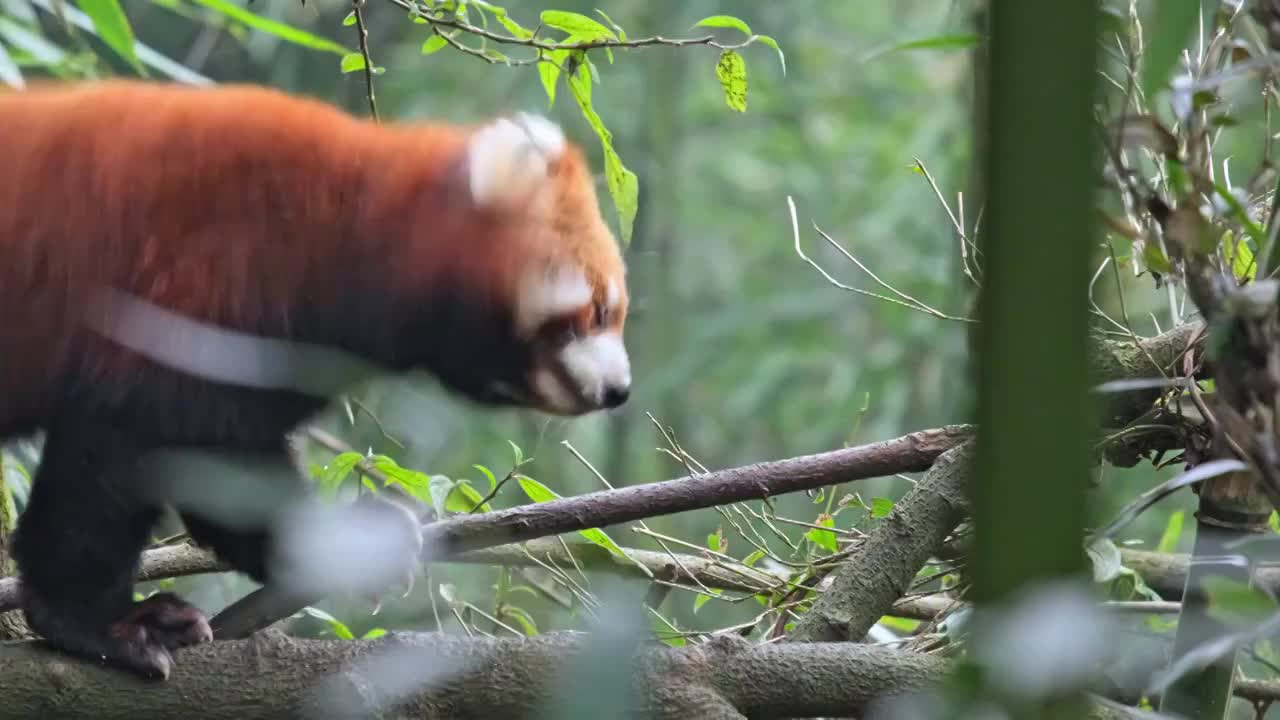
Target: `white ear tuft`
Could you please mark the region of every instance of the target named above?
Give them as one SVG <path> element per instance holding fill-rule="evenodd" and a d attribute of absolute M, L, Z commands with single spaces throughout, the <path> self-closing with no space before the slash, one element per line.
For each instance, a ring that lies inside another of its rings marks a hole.
<path fill-rule="evenodd" d="M 477 130 L 470 139 L 467 151 L 470 189 L 473 200 L 482 207 L 508 204 L 525 198 L 546 179 L 548 164 L 564 150 L 565 136 L 557 125 L 545 117 L 518 112 L 515 116 L 499 118 Z"/>

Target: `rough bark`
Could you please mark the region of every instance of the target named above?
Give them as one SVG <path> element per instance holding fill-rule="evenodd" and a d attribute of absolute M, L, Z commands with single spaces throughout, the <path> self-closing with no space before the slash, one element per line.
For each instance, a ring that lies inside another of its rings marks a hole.
<path fill-rule="evenodd" d="M 0 449 L 0 576 L 17 574 L 17 567 L 10 551 L 10 539 L 16 527 L 17 511 L 3 468 L 4 454 Z M 22 614 L 18 612 L 12 612 L 13 607 L 5 607 L 0 602 L 0 641 L 25 639 L 35 637 Z"/>
<path fill-rule="evenodd" d="M 797 622 L 788 639 L 795 642 L 860 641 L 881 616 L 889 612 L 906 591 L 918 572 L 964 517 L 967 502 L 964 492 L 973 444 L 965 443 L 944 453 L 919 483 L 866 538 L 831 577 L 831 582 L 824 593 Z"/>
<path fill-rule="evenodd" d="M 0 676 L 6 679 L 5 701 L 0 704 L 0 719 L 42 717 L 95 720 L 189 717 L 195 707 L 206 720 L 236 720 L 368 716 L 459 719 L 531 717 L 553 695 L 555 674 L 566 667 L 587 636 L 574 633 L 550 634 L 524 640 L 469 639 L 429 633 L 395 633 L 373 641 L 299 640 L 270 630 L 246 640 L 220 642 L 182 651 L 173 675 L 163 684 L 141 681 L 112 670 L 51 653 L 35 642 L 0 645 Z M 655 718 L 723 718 L 837 715 L 857 715 L 871 700 L 920 689 L 941 678 L 949 665 L 940 658 L 875 647 L 844 644 L 760 645 L 724 636 L 707 644 L 673 648 L 647 644 L 635 657 L 636 696 Z M 420 664 L 423 678 L 442 663 L 457 668 L 457 673 L 428 689 L 414 689 L 389 704 L 395 693 L 387 676 L 368 663 L 385 650 L 404 667 Z"/>
<path fill-rule="evenodd" d="M 522 640 L 470 639 L 430 633 L 394 633 L 373 641 L 299 640 L 271 630 L 244 640 L 218 642 L 184 650 L 170 680 L 158 684 L 51 652 L 35 641 L 0 645 L 0 676 L 7 680 L 0 720 L 35 717 L 95 720 L 189 718 L 196 709 L 204 720 L 365 717 L 466 720 L 472 718 L 534 718 L 556 689 L 553 676 L 567 667 L 589 636 L 575 633 L 555 633 Z M 874 701 L 922 689 L 940 681 L 952 666 L 946 659 L 874 646 L 845 643 L 754 644 L 724 635 L 708 643 L 677 648 L 646 644 L 634 657 L 633 686 L 645 717 L 659 720 L 858 716 Z M 443 665 L 456 672 L 412 688 L 376 663 L 380 655 L 423 678 Z M 1088 716 L 1097 720 L 1151 717 L 1134 709 L 1095 699 Z"/>
<path fill-rule="evenodd" d="M 1179 601 L 1183 596 L 1190 559 L 1189 554 L 1169 554 L 1122 548 L 1120 551 L 1123 564 L 1141 575 L 1145 583 L 1166 600 Z M 1280 594 L 1280 567 L 1270 566 L 1260 566 L 1254 571 L 1253 580 L 1254 585 L 1273 594 Z"/>
<path fill-rule="evenodd" d="M 1107 336 L 1095 330 L 1091 334 L 1091 346 L 1088 356 L 1090 376 L 1094 383 L 1160 377 L 1160 369 L 1168 372 L 1178 367 L 1183 355 L 1195 339 L 1197 345 L 1204 343 L 1203 322 L 1195 321 L 1177 326 L 1159 335 L 1141 339 L 1136 345 L 1132 340 Z M 1119 426 L 1147 411 L 1162 392 L 1161 387 L 1120 393 L 1108 393 L 1103 401 L 1104 426 Z M 1153 361 L 1160 366 L 1159 370 L 1153 365 Z"/>

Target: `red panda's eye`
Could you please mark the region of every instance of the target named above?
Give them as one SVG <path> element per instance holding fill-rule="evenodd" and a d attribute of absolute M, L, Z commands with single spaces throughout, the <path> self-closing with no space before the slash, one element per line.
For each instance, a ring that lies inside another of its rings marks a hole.
<path fill-rule="evenodd" d="M 541 340 L 553 347 L 563 346 L 574 339 L 578 335 L 573 318 L 569 317 L 563 317 L 551 321 L 544 325 L 539 334 Z"/>

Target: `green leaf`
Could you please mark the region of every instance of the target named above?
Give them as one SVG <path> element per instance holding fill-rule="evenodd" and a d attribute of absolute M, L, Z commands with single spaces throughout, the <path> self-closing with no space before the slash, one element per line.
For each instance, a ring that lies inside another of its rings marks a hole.
<path fill-rule="evenodd" d="M 294 44 L 311 49 L 342 55 L 349 54 L 350 50 L 334 42 L 284 23 L 269 19 L 238 6 L 229 0 L 195 0 L 193 1 L 252 28 L 275 36 Z"/>
<path fill-rule="evenodd" d="M 1176 548 L 1177 544 L 1182 532 L 1185 513 L 1181 509 L 1170 514 L 1157 548 L 1157 552 L 1164 553 L 1172 553 Z"/>
<path fill-rule="evenodd" d="M 816 528 L 812 528 L 805 533 L 805 537 L 816 545 L 828 551 L 833 553 L 838 551 L 838 544 L 835 533 L 830 530 L 823 530 Z M 816 524 L 829 528 L 834 527 L 834 518 L 824 513 L 818 517 Z"/>
<path fill-rule="evenodd" d="M 1248 212 L 1236 195 L 1220 182 L 1216 182 L 1214 186 L 1217 194 L 1227 205 L 1232 219 L 1241 224 L 1246 234 L 1256 247 L 1266 247 L 1266 233 L 1260 225 L 1251 218 Z"/>
<path fill-rule="evenodd" d="M 542 12 L 540 16 L 542 24 L 561 30 L 572 36 L 574 43 L 587 42 L 603 39 L 617 39 L 613 31 L 588 16 L 566 11 L 548 10 Z"/>
<path fill-rule="evenodd" d="M 723 532 L 722 528 L 718 528 L 716 533 L 710 534 L 707 537 L 707 547 L 713 551 L 718 552 L 724 552 L 723 547 Z"/>
<path fill-rule="evenodd" d="M 1280 514 L 1273 510 L 1269 518 L 1269 526 L 1274 533 L 1280 534 Z"/>
<path fill-rule="evenodd" d="M 638 179 L 635 173 L 626 168 L 610 144 L 604 151 L 607 184 L 619 218 L 622 244 L 625 248 L 631 241 L 634 222 L 638 209 Z"/>
<path fill-rule="evenodd" d="M 758 35 L 755 39 L 773 48 L 778 54 L 783 75 L 786 76 L 786 65 L 785 54 L 775 39 L 767 35 Z"/>
<path fill-rule="evenodd" d="M 517 444 L 512 441 L 508 440 L 509 445 L 512 447 L 514 459 L 514 465 L 518 467 L 524 464 L 525 461 L 522 449 Z"/>
<path fill-rule="evenodd" d="M 356 15 L 354 11 L 350 11 L 344 18 L 342 22 L 342 25 L 347 27 L 351 26 L 356 25 L 357 21 Z"/>
<path fill-rule="evenodd" d="M 592 84 L 592 76 L 590 63 L 584 62 L 580 62 L 574 74 L 570 76 L 568 81 L 575 92 L 585 98 L 588 104 L 591 102 Z"/>
<path fill-rule="evenodd" d="M 570 89 L 583 115 L 600 138 L 603 152 L 606 178 L 609 191 L 619 216 L 621 242 L 624 247 L 629 245 L 632 236 L 634 221 L 638 207 L 638 180 L 635 174 L 624 166 L 612 145 L 612 135 L 592 106 L 589 93 L 584 93 L 580 83 L 569 82 Z"/>
<path fill-rule="evenodd" d="M 513 606 L 504 606 L 502 614 L 503 618 L 507 618 L 514 619 L 522 628 L 526 636 L 535 636 L 539 634 L 536 624 L 532 618 L 526 611 L 521 608 Z"/>
<path fill-rule="evenodd" d="M 485 466 L 474 463 L 472 467 L 481 472 L 489 481 L 491 491 L 497 488 L 497 480 L 495 474 Z"/>
<path fill-rule="evenodd" d="M 561 73 L 561 68 L 568 58 L 569 51 L 565 50 L 544 51 L 545 59 L 538 62 L 537 66 L 542 83 L 549 100 L 549 107 L 553 107 L 555 102 L 557 82 Z"/>
<path fill-rule="evenodd" d="M 1163 274 L 1168 274 L 1172 269 L 1172 265 L 1162 249 L 1153 239 L 1148 239 L 1144 244 L 1142 254 L 1143 260 L 1147 268 L 1155 272 Z"/>
<path fill-rule="evenodd" d="M 716 75 L 720 82 L 724 92 L 726 104 L 731 108 L 740 112 L 745 112 L 747 105 L 747 83 L 745 62 L 741 56 L 733 50 L 723 50 L 716 66 Z"/>
<path fill-rule="evenodd" d="M 717 589 L 710 589 L 711 594 L 698 593 L 695 597 L 693 604 L 693 612 L 697 613 L 700 608 L 714 596 L 720 595 L 721 591 Z"/>
<path fill-rule="evenodd" d="M 1143 53 L 1142 88 L 1149 101 L 1154 101 L 1158 91 L 1164 87 L 1176 62 L 1197 24 L 1200 8 L 1199 0 L 1163 0 L 1152 7 L 1154 16 L 1146 21 L 1144 35 L 1146 47 Z"/>
<path fill-rule="evenodd" d="M 382 628 L 372 628 L 363 635 L 362 634 L 361 639 L 368 640 L 375 639 L 386 635 L 387 631 Z"/>
<path fill-rule="evenodd" d="M 915 632 L 920 625 L 922 621 L 886 615 L 880 618 L 879 623 L 880 624 L 904 634 L 910 634 Z"/>
<path fill-rule="evenodd" d="M 522 489 L 528 497 L 536 503 L 545 502 L 559 498 L 555 492 L 541 483 L 525 475 L 517 475 L 516 479 Z M 578 531 L 580 535 L 591 542 L 600 546 L 621 557 L 627 557 L 622 548 L 618 545 L 605 533 L 597 528 Z"/>
<path fill-rule="evenodd" d="M 1256 274 L 1257 264 L 1252 250 L 1244 238 L 1236 239 L 1234 234 L 1229 230 L 1223 233 L 1221 244 L 1224 258 L 1232 270 L 1233 276 L 1239 280 L 1253 280 Z"/>
<path fill-rule="evenodd" d="M 749 36 L 753 34 L 747 24 L 739 18 L 727 15 L 714 15 L 705 18 L 695 23 L 692 27 L 734 28 Z"/>
<path fill-rule="evenodd" d="M 135 49 L 135 37 L 127 17 L 117 0 L 77 0 L 77 5 L 92 21 L 96 32 L 103 41 L 140 73 L 145 72 L 137 57 Z"/>
<path fill-rule="evenodd" d="M 322 469 L 321 473 L 317 478 L 317 485 L 321 494 L 331 496 L 341 485 L 363 458 L 361 454 L 354 452 L 345 452 L 336 456 Z"/>
<path fill-rule="evenodd" d="M 1087 554 L 1091 562 L 1095 582 L 1102 583 L 1109 582 L 1121 574 L 1123 567 L 1118 547 L 1110 540 L 1105 538 L 1089 545 L 1086 549 Z"/>
<path fill-rule="evenodd" d="M 627 40 L 627 36 L 625 32 L 622 28 L 600 9 L 596 9 L 595 12 L 605 19 L 617 34 L 618 39 L 624 42 Z"/>
<path fill-rule="evenodd" d="M 515 38 L 526 39 L 533 36 L 533 32 L 525 28 L 510 18 L 506 9 L 502 7 L 480 0 L 471 0 L 471 4 L 491 13 Z"/>
<path fill-rule="evenodd" d="M 302 609 L 302 612 L 315 618 L 323 621 L 328 625 L 335 636 L 341 639 L 348 640 L 354 639 L 354 635 L 346 625 L 335 617 L 328 613 L 318 608 L 307 606 Z"/>
<path fill-rule="evenodd" d="M 446 499 L 445 505 L 447 512 L 470 513 L 478 506 L 483 498 L 467 481 L 461 480 L 456 483 Z M 490 507 L 486 504 L 482 509 L 488 511 Z"/>
<path fill-rule="evenodd" d="M 741 560 L 743 564 L 749 567 L 753 567 L 755 563 L 764 557 L 765 552 L 761 550 L 757 550 L 749 554 L 745 559 Z"/>
<path fill-rule="evenodd" d="M 428 483 L 428 500 L 432 507 L 439 513 L 447 512 L 449 505 L 449 499 L 455 488 L 456 484 L 452 479 L 442 475 L 436 475 L 431 477 Z"/>
<path fill-rule="evenodd" d="M 447 41 L 442 35 L 434 34 L 423 43 L 421 50 L 421 54 L 426 55 L 432 54 L 447 46 Z"/>
<path fill-rule="evenodd" d="M 894 502 L 888 498 L 878 497 L 872 499 L 870 516 L 877 519 L 886 517 L 891 513 L 894 507 Z"/>

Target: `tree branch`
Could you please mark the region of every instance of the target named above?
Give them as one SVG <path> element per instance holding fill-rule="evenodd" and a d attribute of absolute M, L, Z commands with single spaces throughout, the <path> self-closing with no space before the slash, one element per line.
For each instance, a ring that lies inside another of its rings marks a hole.
<path fill-rule="evenodd" d="M 89 662 L 71 662 L 33 642 L 0 645 L 0 676 L 6 679 L 5 703 L 0 704 L 0 719 L 56 716 L 70 720 L 185 716 L 193 710 L 193 698 L 217 698 L 199 706 L 205 720 L 244 720 L 307 716 L 323 707 L 325 717 L 531 717 L 550 699 L 557 684 L 546 679 L 562 672 L 590 636 L 574 633 L 553 633 L 523 640 L 471 639 L 431 633 L 394 633 L 373 641 L 299 640 L 268 630 L 246 640 L 218 642 L 183 650 L 172 676 L 165 683 L 149 683 Z M 634 671 L 638 700 L 658 718 L 733 718 L 856 714 L 875 698 L 921 689 L 941 678 L 948 664 L 943 659 L 874 647 L 845 644 L 760 645 L 724 636 L 710 643 L 676 648 L 646 644 L 637 655 Z M 378 656 L 394 659 L 401 672 L 390 672 L 375 662 Z M 392 704 L 398 686 L 407 692 Z M 443 669 L 452 671 L 430 683 Z M 359 707 L 334 707 L 350 701 Z M 428 687 L 416 690 L 415 679 Z"/>
<path fill-rule="evenodd" d="M 817 454 L 726 469 L 662 482 L 601 491 L 481 514 L 461 515 L 424 526 L 424 552 L 431 563 L 447 560 L 463 552 L 669 514 L 773 496 L 886 475 L 927 470 L 938 456 L 972 436 L 968 426 L 946 426 L 876 443 Z M 228 607 L 211 621 L 216 637 L 240 639 L 316 602 L 318 598 L 297 596 L 264 586 Z"/>
<path fill-rule="evenodd" d="M 470 639 L 431 633 L 394 633 L 371 641 L 299 640 L 273 630 L 248 639 L 213 643 L 181 650 L 181 660 L 166 683 L 151 683 L 122 672 L 51 652 L 35 641 L 0 645 L 0 676 L 6 679 L 5 703 L 0 703 L 0 720 L 37 717 L 103 720 L 189 716 L 196 704 L 205 720 L 247 720 L 321 716 L 329 717 L 502 718 L 534 717 L 551 698 L 558 684 L 546 679 L 563 673 L 592 636 L 575 633 L 552 633 L 522 640 Z M 637 699 L 653 717 L 726 719 L 860 715 L 875 701 L 923 689 L 942 679 L 952 663 L 934 656 L 850 643 L 753 644 L 731 636 L 720 636 L 707 643 L 676 648 L 646 644 L 636 653 L 631 671 Z M 1098 720 L 1150 717 L 1133 709 L 1096 700 L 1089 716 Z"/>
<path fill-rule="evenodd" d="M 971 442 L 953 448 L 942 455 L 924 477 L 869 534 L 832 575 L 831 585 L 798 620 L 788 639 L 799 642 L 839 641 L 861 641 L 874 624 L 900 599 L 922 567 L 964 517 L 967 506 L 965 488 L 973 446 Z"/>

